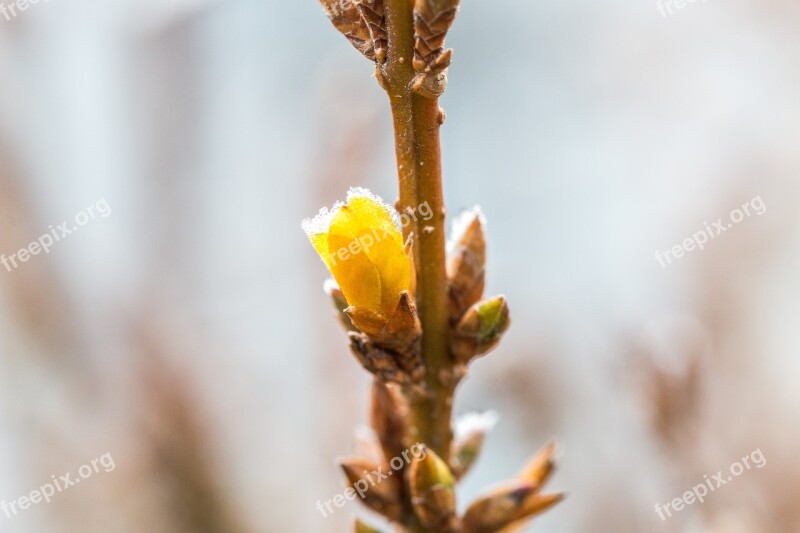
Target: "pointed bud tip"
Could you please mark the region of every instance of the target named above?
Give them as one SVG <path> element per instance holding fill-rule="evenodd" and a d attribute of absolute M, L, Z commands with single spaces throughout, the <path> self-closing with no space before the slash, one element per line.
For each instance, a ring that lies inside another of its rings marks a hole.
<path fill-rule="evenodd" d="M 556 469 L 556 456 L 558 449 L 555 441 L 550 441 L 532 457 L 524 467 L 518 477 L 535 485 L 537 489 L 542 487 L 550 478 Z"/>
<path fill-rule="evenodd" d="M 483 342 L 491 340 L 504 332 L 507 328 L 509 324 L 509 310 L 507 300 L 504 294 L 478 303 L 478 307 L 477 311 L 480 321 L 480 333 Z"/>
<path fill-rule="evenodd" d="M 474 207 L 466 210 L 457 215 L 451 226 L 451 236 L 448 242 L 448 253 L 452 254 L 458 246 L 470 247 L 474 248 L 476 246 L 485 247 L 485 242 L 484 229 L 486 226 L 486 220 L 479 206 Z"/>
<path fill-rule="evenodd" d="M 358 519 L 356 519 L 354 526 L 354 533 L 380 533 L 380 530 L 370 526 Z"/>
<path fill-rule="evenodd" d="M 416 489 L 421 491 L 437 485 L 442 485 L 448 487 L 453 487 L 456 482 L 449 467 L 436 453 L 424 444 L 418 444 L 423 453 L 423 457 L 419 460 L 412 463 L 411 467 L 413 483 Z"/>

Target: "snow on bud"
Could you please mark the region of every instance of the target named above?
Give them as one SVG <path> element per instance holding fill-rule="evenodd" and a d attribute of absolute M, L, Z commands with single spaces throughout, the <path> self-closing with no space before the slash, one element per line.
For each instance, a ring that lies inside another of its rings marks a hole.
<path fill-rule="evenodd" d="M 457 479 L 461 479 L 469 470 L 477 460 L 483 447 L 486 435 L 493 429 L 498 420 L 498 415 L 492 411 L 482 413 L 470 413 L 461 417 L 456 421 L 455 430 L 455 439 L 453 444 L 452 463 L 452 469 Z"/>
<path fill-rule="evenodd" d="M 462 213 L 453 224 L 452 236 L 448 244 L 448 259 L 447 263 L 448 285 L 449 313 L 451 322 L 456 323 L 471 306 L 478 302 L 483 295 L 485 283 L 486 250 L 485 229 L 485 220 L 479 208 L 475 207 Z"/>

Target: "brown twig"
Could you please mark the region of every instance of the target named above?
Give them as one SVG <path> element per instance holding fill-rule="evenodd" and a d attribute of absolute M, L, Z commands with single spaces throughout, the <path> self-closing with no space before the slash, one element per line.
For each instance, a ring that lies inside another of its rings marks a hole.
<path fill-rule="evenodd" d="M 415 42 L 415 35 L 412 5 L 406 0 L 386 0 L 385 5 L 389 42 L 387 62 L 381 74 L 390 99 L 393 114 L 400 189 L 399 209 L 403 212 L 427 202 L 434 215 L 423 227 L 410 225 L 406 229 L 406 237 L 412 230 L 415 234 L 415 254 L 418 274 L 417 303 L 423 330 L 422 351 L 427 371 L 426 390 L 424 394 L 411 394 L 412 410 L 418 439 L 427 444 L 445 461 L 449 457 L 452 438 L 451 420 L 454 385 L 451 377 L 453 364 L 448 352 L 447 280 L 445 250 L 445 214 L 442 188 L 440 138 L 441 113 L 437 99 L 415 94 L 411 88 L 416 74 L 412 64 Z"/>

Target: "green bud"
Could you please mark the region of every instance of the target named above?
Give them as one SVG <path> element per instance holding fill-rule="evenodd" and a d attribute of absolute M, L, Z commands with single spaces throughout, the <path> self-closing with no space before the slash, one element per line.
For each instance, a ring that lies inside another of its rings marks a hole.
<path fill-rule="evenodd" d="M 451 350 L 459 363 L 466 363 L 477 356 L 484 355 L 496 347 L 503 335 L 510 325 L 510 317 L 507 302 L 504 296 L 497 297 L 481 301 L 470 308 L 455 328 L 453 339 L 451 343 Z"/>
<path fill-rule="evenodd" d="M 423 525 L 433 531 L 444 533 L 455 532 L 458 524 L 456 513 L 455 479 L 448 465 L 430 449 L 424 446 L 424 454 L 422 458 L 411 463 L 409 470 L 409 481 L 414 509 Z"/>

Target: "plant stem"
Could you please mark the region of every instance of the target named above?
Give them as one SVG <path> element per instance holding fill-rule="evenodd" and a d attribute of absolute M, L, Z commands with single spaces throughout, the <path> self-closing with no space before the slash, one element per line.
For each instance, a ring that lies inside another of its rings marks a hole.
<path fill-rule="evenodd" d="M 414 103 L 414 128 L 417 133 L 417 143 L 419 167 L 417 174 L 417 201 L 421 204 L 428 203 L 434 216 L 419 229 L 417 301 L 423 330 L 422 348 L 426 369 L 426 377 L 428 397 L 420 408 L 427 427 L 424 441 L 445 461 L 449 460 L 452 433 L 451 424 L 454 387 L 451 380 L 452 364 L 448 347 L 449 322 L 448 318 L 447 295 L 445 214 L 442 187 L 439 130 L 439 108 L 437 100 L 414 95 L 412 99 Z"/>
<path fill-rule="evenodd" d="M 398 210 L 402 213 L 417 206 L 416 175 L 417 164 L 414 125 L 413 99 L 409 86 L 414 74 L 412 63 L 414 44 L 413 15 L 411 0 L 384 0 L 389 44 L 386 65 L 382 68 L 393 116 L 396 154 L 398 164 L 399 186 L 399 201 Z M 403 229 L 405 239 L 410 233 L 419 234 L 413 217 Z"/>
<path fill-rule="evenodd" d="M 449 459 L 452 436 L 451 420 L 454 385 L 451 377 L 453 365 L 448 350 L 447 284 L 445 246 L 446 241 L 445 218 L 442 184 L 440 136 L 441 114 L 437 99 L 414 94 L 410 88 L 415 72 L 412 64 L 414 47 L 413 0 L 384 0 L 389 41 L 387 63 L 382 72 L 393 114 L 400 189 L 399 210 L 403 212 L 427 204 L 433 214 L 430 220 L 420 220 L 405 227 L 406 235 L 413 231 L 415 235 L 415 256 L 417 263 L 417 305 L 422 325 L 422 351 L 426 369 L 425 394 L 409 394 L 416 439 L 428 446 L 445 461 Z"/>

